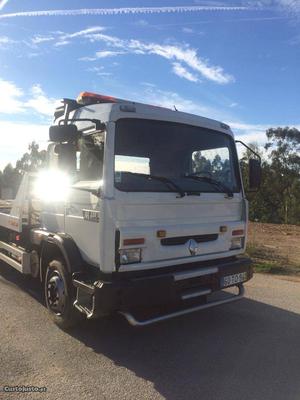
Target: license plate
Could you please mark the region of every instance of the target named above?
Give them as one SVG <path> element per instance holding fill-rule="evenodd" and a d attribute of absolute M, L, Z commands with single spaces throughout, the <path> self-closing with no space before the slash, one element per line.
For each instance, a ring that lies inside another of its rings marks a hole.
<path fill-rule="evenodd" d="M 235 274 L 222 277 L 221 280 L 221 286 L 223 287 L 227 287 L 229 286 L 238 284 L 243 282 L 247 280 L 248 277 L 247 272 L 243 272 L 241 273 Z"/>

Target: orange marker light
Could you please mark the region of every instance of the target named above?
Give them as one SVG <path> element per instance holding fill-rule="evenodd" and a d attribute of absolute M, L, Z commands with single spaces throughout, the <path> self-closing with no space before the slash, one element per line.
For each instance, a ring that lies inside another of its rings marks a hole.
<path fill-rule="evenodd" d="M 159 238 L 165 238 L 167 233 L 166 230 L 159 230 L 156 232 L 156 236 Z"/>
<path fill-rule="evenodd" d="M 124 239 L 123 241 L 123 245 L 126 246 L 137 245 L 141 245 L 145 243 L 145 239 L 143 238 L 136 238 L 132 239 Z"/>

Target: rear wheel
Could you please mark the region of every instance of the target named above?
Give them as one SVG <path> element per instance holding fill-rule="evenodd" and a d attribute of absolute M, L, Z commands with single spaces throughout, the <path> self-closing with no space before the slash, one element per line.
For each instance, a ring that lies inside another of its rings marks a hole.
<path fill-rule="evenodd" d="M 46 272 L 44 285 L 46 305 L 55 323 L 62 329 L 68 329 L 78 324 L 83 318 L 83 316 L 73 305 L 75 298 L 75 289 L 72 284 L 70 272 L 69 274 L 63 261 L 58 259 L 50 262 L 48 265 Z"/>

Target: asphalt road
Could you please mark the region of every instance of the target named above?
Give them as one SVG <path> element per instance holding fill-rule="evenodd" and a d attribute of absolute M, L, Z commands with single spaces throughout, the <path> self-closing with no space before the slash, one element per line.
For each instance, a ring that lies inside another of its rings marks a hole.
<path fill-rule="evenodd" d="M 97 321 L 88 321 L 71 333 L 62 332 L 51 321 L 40 299 L 40 293 L 37 286 L 17 272 L 1 264 L 0 271 L 0 386 L 30 385 L 47 387 L 46 394 L 16 394 L 0 393 L 0 398 L 7 399 L 104 399 L 151 399 L 260 400 L 300 400 L 300 281 L 292 281 L 270 276 L 258 275 L 246 285 L 247 297 L 239 302 L 143 328 L 132 328 L 119 316 Z"/>

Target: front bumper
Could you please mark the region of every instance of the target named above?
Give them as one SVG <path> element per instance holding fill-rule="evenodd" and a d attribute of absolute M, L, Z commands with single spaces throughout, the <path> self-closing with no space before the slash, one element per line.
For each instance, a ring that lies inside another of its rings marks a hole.
<path fill-rule="evenodd" d="M 92 281 L 85 273 L 74 273 L 72 282 L 77 289 L 77 298 L 74 305 L 89 318 L 110 314 L 116 311 L 122 312 L 127 317 L 132 310 L 166 305 L 170 306 L 175 305 L 182 308 L 190 307 L 195 308 L 194 300 L 203 305 L 208 295 L 223 289 L 222 285 L 223 277 L 242 273 L 243 279 L 238 286 L 252 278 L 253 272 L 250 259 L 245 257 L 238 257 L 216 262 L 196 263 L 167 268 L 167 272 L 163 271 L 148 271 L 144 274 L 132 275 L 116 275 L 113 279 Z M 229 286 L 237 286 L 237 282 Z M 243 295 L 240 288 L 239 296 Z"/>

